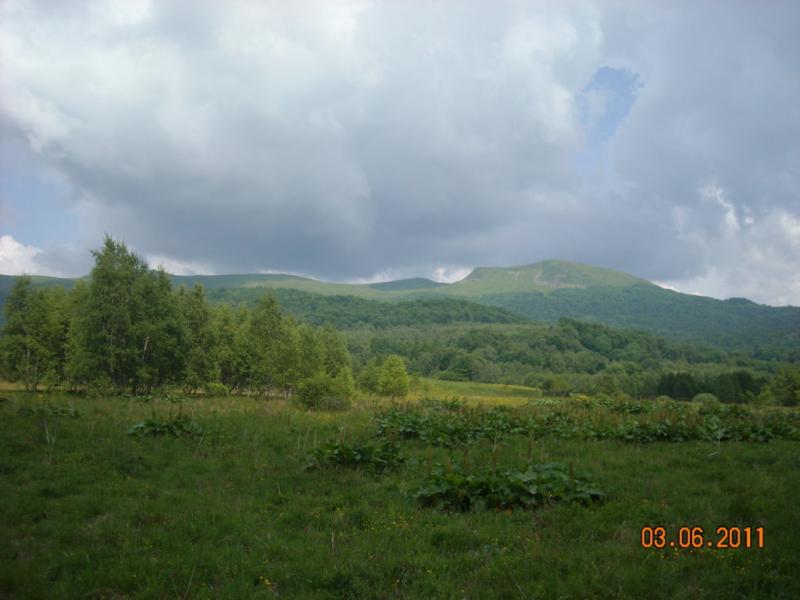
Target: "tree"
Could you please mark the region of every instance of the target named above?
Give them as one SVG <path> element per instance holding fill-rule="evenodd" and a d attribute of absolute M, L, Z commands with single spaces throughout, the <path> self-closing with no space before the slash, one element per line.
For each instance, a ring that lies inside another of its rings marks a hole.
<path fill-rule="evenodd" d="M 46 320 L 46 310 L 41 294 L 33 289 L 30 277 L 20 277 L 15 283 L 5 305 L 6 324 L 3 330 L 2 343 L 3 366 L 4 376 L 13 381 L 23 381 L 27 389 L 35 389 L 42 375 L 44 363 L 46 362 L 47 349 L 42 343 Z"/>
<path fill-rule="evenodd" d="M 773 378 L 769 386 L 772 396 L 777 403 L 784 406 L 797 406 L 800 402 L 800 370 L 786 366 L 779 369 Z"/>
<path fill-rule="evenodd" d="M 212 315 L 202 285 L 197 284 L 192 291 L 187 293 L 183 287 L 179 288 L 177 297 L 186 333 L 186 339 L 183 370 L 184 375 L 183 382 L 187 391 L 194 392 L 199 388 L 204 387 L 219 380 L 220 370 L 216 339 L 216 332 L 212 322 Z"/>
<path fill-rule="evenodd" d="M 34 289 L 30 277 L 20 277 L 15 283 L 5 305 L 6 324 L 0 338 L 0 370 L 7 379 L 14 381 L 22 381 L 28 390 L 36 389 L 43 381 L 50 387 L 58 387 L 63 380 L 67 346 L 68 314 L 67 296 L 62 288 Z"/>
<path fill-rule="evenodd" d="M 87 289 L 77 292 L 82 304 L 71 323 L 68 372 L 81 383 L 106 382 L 118 390 L 127 389 L 133 392 L 148 391 L 172 381 L 180 381 L 182 377 L 184 342 L 184 332 L 168 276 L 161 270 L 152 272 L 141 258 L 129 251 L 125 244 L 106 236 L 102 250 L 93 251 L 95 263 Z"/>
<path fill-rule="evenodd" d="M 325 372 L 334 377 L 344 368 L 351 368 L 351 358 L 346 346 L 340 336 L 332 326 L 326 325 L 320 330 L 320 337 L 324 352 L 323 364 Z"/>
<path fill-rule="evenodd" d="M 376 358 L 372 358 L 367 363 L 362 370 L 359 376 L 359 384 L 362 389 L 368 392 L 376 394 L 380 393 L 380 380 L 382 363 Z"/>
<path fill-rule="evenodd" d="M 325 349 L 320 334 L 318 330 L 306 324 L 300 324 L 297 328 L 299 348 L 299 357 L 300 379 L 306 379 L 324 370 Z"/>
<path fill-rule="evenodd" d="M 397 355 L 389 355 L 385 360 L 382 365 L 378 382 L 379 391 L 383 395 L 394 397 L 406 397 L 409 387 L 409 381 L 405 363 L 401 357 Z"/>
<path fill-rule="evenodd" d="M 249 315 L 242 350 L 245 355 L 239 357 L 250 363 L 248 383 L 254 386 L 260 393 L 268 394 L 282 383 L 279 371 L 279 338 L 285 334 L 284 325 L 280 310 L 274 295 L 265 293 L 258 301 Z"/>

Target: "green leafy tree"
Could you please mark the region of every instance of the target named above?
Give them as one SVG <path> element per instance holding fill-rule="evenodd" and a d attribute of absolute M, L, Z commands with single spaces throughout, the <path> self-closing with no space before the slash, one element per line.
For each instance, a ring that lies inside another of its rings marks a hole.
<path fill-rule="evenodd" d="M 102 250 L 93 251 L 95 263 L 87 289 L 78 293 L 81 304 L 72 322 L 68 372 L 81 383 L 106 382 L 118 390 L 147 391 L 173 381 L 180 381 L 182 377 L 184 342 L 184 331 L 169 279 L 163 271 L 152 272 L 141 258 L 129 251 L 125 244 L 106 236 Z"/>
<path fill-rule="evenodd" d="M 67 296 L 62 288 L 34 289 L 30 277 L 20 277 L 15 283 L 5 305 L 6 324 L 0 337 L 0 368 L 7 379 L 14 381 L 22 381 L 27 389 L 36 389 L 42 381 L 50 388 L 60 386 L 64 379 L 67 347 L 67 335 L 69 323 Z"/>
<path fill-rule="evenodd" d="M 186 333 L 186 345 L 183 368 L 184 376 L 183 383 L 187 391 L 194 392 L 199 388 L 206 388 L 210 384 L 218 381 L 220 374 L 220 362 L 217 350 L 216 333 L 212 320 L 211 312 L 202 285 L 196 285 L 192 291 L 187 293 L 184 288 L 180 288 L 177 295 Z"/>
<path fill-rule="evenodd" d="M 147 391 L 168 384 L 179 384 L 184 381 L 185 356 L 187 352 L 185 325 L 181 317 L 180 310 L 174 295 L 169 277 L 162 269 L 154 272 L 150 271 L 136 281 L 133 293 L 138 297 L 134 305 L 141 308 L 141 313 L 133 322 L 133 340 L 141 345 L 141 354 L 139 358 L 133 387 Z"/>
<path fill-rule="evenodd" d="M 247 318 L 247 328 L 237 346 L 238 360 L 249 384 L 258 392 L 264 394 L 282 393 L 288 396 L 300 380 L 303 369 L 301 365 L 301 337 L 292 318 L 283 317 L 274 295 L 270 293 L 259 299 Z"/>
<path fill-rule="evenodd" d="M 384 361 L 381 369 L 378 384 L 379 388 L 379 392 L 383 395 L 394 397 L 404 397 L 408 394 L 409 384 L 409 379 L 404 360 L 399 355 L 389 355 Z"/>
<path fill-rule="evenodd" d="M 362 389 L 370 393 L 376 394 L 380 394 L 380 380 L 382 364 L 378 358 L 372 358 L 366 364 L 359 375 L 359 384 Z"/>
<path fill-rule="evenodd" d="M 320 334 L 318 330 L 306 324 L 300 324 L 297 328 L 299 348 L 299 359 L 300 379 L 306 379 L 320 372 L 324 371 L 325 361 L 325 349 Z"/>
<path fill-rule="evenodd" d="M 352 367 L 350 354 L 344 342 L 336 330 L 331 325 L 326 325 L 321 330 L 319 334 L 324 350 L 324 358 L 323 360 L 325 372 L 334 377 L 338 374 L 341 369 Z"/>
<path fill-rule="evenodd" d="M 48 359 L 48 350 L 44 344 L 47 317 L 46 308 L 42 294 L 33 289 L 31 279 L 27 277 L 20 277 L 15 283 L 4 307 L 6 320 L 2 338 L 3 369 L 6 377 L 13 381 L 23 381 L 27 389 L 35 389 L 44 372 Z"/>
<path fill-rule="evenodd" d="M 276 387 L 283 392 L 284 397 L 288 398 L 300 380 L 303 369 L 300 363 L 301 359 L 301 341 L 297 326 L 291 317 L 284 317 L 281 322 L 281 328 L 276 343 L 276 377 L 275 381 Z"/>
<path fill-rule="evenodd" d="M 797 406 L 800 402 L 800 370 L 788 366 L 780 368 L 773 378 L 769 386 L 771 394 L 775 402 L 784 406 Z"/>
<path fill-rule="evenodd" d="M 237 342 L 239 329 L 243 328 L 243 324 L 246 318 L 243 310 L 234 311 L 227 303 L 214 307 L 211 311 L 211 324 L 216 347 L 217 366 L 221 383 L 231 390 L 236 391 L 241 388 L 243 378 L 240 372 L 240 363 L 237 353 L 239 346 Z"/>

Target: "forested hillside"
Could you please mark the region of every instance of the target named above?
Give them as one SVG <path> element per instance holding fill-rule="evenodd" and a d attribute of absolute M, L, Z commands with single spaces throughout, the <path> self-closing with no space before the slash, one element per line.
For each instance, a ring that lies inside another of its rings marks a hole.
<path fill-rule="evenodd" d="M 441 284 L 420 278 L 373 284 L 328 283 L 297 276 L 273 274 L 196 276 L 170 276 L 174 286 L 202 284 L 213 302 L 251 305 L 268 289 L 272 289 L 288 311 L 307 322 L 317 324 L 329 323 L 337 327 L 420 325 L 435 323 L 473 322 L 505 323 L 520 322 L 519 316 L 536 322 L 553 323 L 565 317 L 648 331 L 674 339 L 736 351 L 757 359 L 800 362 L 800 307 L 766 307 L 743 299 L 720 300 L 671 291 L 625 273 L 565 261 L 550 260 L 530 265 L 505 268 L 478 268 L 463 280 L 450 284 Z M 33 277 L 33 287 L 51 286 L 71 287 L 75 280 Z M 0 304 L 13 284 L 15 277 L 1 276 L 0 281 Z"/>
<path fill-rule="evenodd" d="M 456 381 L 497 382 L 537 387 L 550 394 L 585 393 L 622 393 L 635 397 L 653 397 L 663 394 L 689 399 L 701 392 L 722 393 L 724 401 L 741 402 L 753 400 L 765 389 L 764 384 L 783 368 L 779 363 L 751 359 L 712 348 L 672 341 L 646 332 L 620 329 L 563 318 L 557 325 L 529 324 L 465 324 L 443 325 L 426 328 L 400 327 L 376 331 L 370 327 L 344 332 L 358 373 L 371 361 L 393 354 L 403 356 L 413 373 Z M 683 377 L 677 386 L 672 379 L 676 373 Z"/>
<path fill-rule="evenodd" d="M 536 292 L 487 294 L 474 301 L 502 307 L 535 321 L 556 322 L 561 318 L 566 317 L 646 330 L 675 339 L 713 345 L 721 348 L 737 350 L 758 358 L 800 361 L 800 307 L 770 307 L 756 304 L 746 299 L 731 299 L 722 301 L 706 297 L 683 294 L 651 285 L 635 285 L 628 287 L 605 287 L 557 289 L 546 293 Z"/>
<path fill-rule="evenodd" d="M 351 296 L 332 296 L 316 294 L 291 289 L 277 288 L 272 291 L 283 309 L 302 321 L 316 325 L 331 325 L 338 328 L 348 328 L 368 326 L 380 328 L 399 326 L 425 326 L 433 324 L 468 323 L 528 323 L 527 318 L 505 309 L 452 298 L 430 298 L 396 302 L 382 302 Z M 264 294 L 263 288 L 240 288 L 236 289 L 212 289 L 207 292 L 211 302 L 252 305 Z"/>

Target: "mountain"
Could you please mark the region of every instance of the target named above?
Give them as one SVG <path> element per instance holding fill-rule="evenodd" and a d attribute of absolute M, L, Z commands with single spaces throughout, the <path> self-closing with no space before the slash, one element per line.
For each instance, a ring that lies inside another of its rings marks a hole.
<path fill-rule="evenodd" d="M 174 284 L 190 287 L 198 283 L 205 287 L 213 301 L 250 302 L 266 288 L 296 291 L 327 296 L 348 296 L 380 303 L 455 298 L 506 310 L 501 313 L 487 313 L 465 306 L 454 307 L 457 314 L 469 314 L 469 320 L 506 323 L 508 311 L 535 321 L 553 323 L 565 317 L 648 331 L 675 339 L 711 345 L 767 359 L 800 360 L 800 308 L 763 306 L 742 298 L 723 300 L 686 294 L 662 288 L 644 279 L 618 271 L 560 260 L 547 260 L 529 265 L 509 267 L 478 267 L 461 281 L 445 284 L 419 278 L 368 284 L 331 283 L 300 276 L 280 274 L 253 274 L 198 276 L 173 276 Z M 429 306 L 404 306 L 401 310 L 344 300 L 324 301 L 283 293 L 284 302 L 292 302 L 303 317 L 318 322 L 324 315 L 335 323 L 382 322 L 376 315 L 392 312 L 386 319 L 387 324 L 409 319 L 409 315 L 442 314 L 441 306 L 434 310 Z M 37 277 L 34 285 L 72 285 L 75 280 Z M 15 278 L 0 275 L 0 299 L 2 303 Z"/>
<path fill-rule="evenodd" d="M 57 286 L 69 289 L 73 287 L 78 279 L 50 277 L 46 276 L 31 276 L 33 287 L 50 287 Z M 4 275 L 0 274 L 0 323 L 4 322 L 4 316 L 2 308 L 8 295 L 11 291 L 18 277 L 10 275 Z"/>
<path fill-rule="evenodd" d="M 635 285 L 654 286 L 650 282 L 631 275 L 609 269 L 594 267 L 578 263 L 559 260 L 546 260 L 541 262 L 523 266 L 505 267 L 477 267 L 464 279 L 447 286 L 444 293 L 472 297 L 512 293 L 547 292 L 562 289 L 582 289 L 592 287 L 627 287 Z"/>
<path fill-rule="evenodd" d="M 412 278 L 400 280 L 369 284 L 371 288 L 383 291 L 401 291 L 427 289 L 442 287 L 448 284 L 437 282 L 424 278 Z"/>

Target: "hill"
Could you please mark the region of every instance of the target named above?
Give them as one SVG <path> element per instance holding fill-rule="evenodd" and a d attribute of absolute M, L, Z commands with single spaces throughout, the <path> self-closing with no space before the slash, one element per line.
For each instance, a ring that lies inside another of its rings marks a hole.
<path fill-rule="evenodd" d="M 464 279 L 447 286 L 445 293 L 472 297 L 502 293 L 547 292 L 560 289 L 583 289 L 593 287 L 626 287 L 636 285 L 654 286 L 649 282 L 640 278 L 613 270 L 595 267 L 572 262 L 557 260 L 548 260 L 533 264 L 505 268 L 493 267 L 477 267 Z"/>
<path fill-rule="evenodd" d="M 264 289 L 293 290 L 310 294 L 380 301 L 380 305 L 340 299 L 326 301 L 280 292 L 288 310 L 313 322 L 325 320 L 344 327 L 366 324 L 385 326 L 402 324 L 412 313 L 420 317 L 419 325 L 429 323 L 420 315 L 433 309 L 418 306 L 410 312 L 404 307 L 398 311 L 384 304 L 428 299 L 458 299 L 503 309 L 503 313 L 489 314 L 459 305 L 456 314 L 470 313 L 469 318 L 482 322 L 506 322 L 509 311 L 532 320 L 553 323 L 564 317 L 644 330 L 674 339 L 715 345 L 720 348 L 737 350 L 758 358 L 800 361 L 800 308 L 763 306 L 744 299 L 721 300 L 681 293 L 662 288 L 642 278 L 608 269 L 560 260 L 547 260 L 529 265 L 510 267 L 478 267 L 461 281 L 445 284 L 422 278 L 367 284 L 333 283 L 287 274 L 249 274 L 198 276 L 172 276 L 176 285 L 202 284 L 214 301 L 248 302 Z M 35 278 L 35 285 L 72 285 L 75 280 L 50 278 Z M 0 275 L 0 304 L 15 278 Z M 378 317 L 382 313 L 392 313 L 384 319 Z"/>
<path fill-rule="evenodd" d="M 300 320 L 313 325 L 329 324 L 340 329 L 363 327 L 383 328 L 400 326 L 413 327 L 459 323 L 491 323 L 512 324 L 529 322 L 527 318 L 500 307 L 485 305 L 454 298 L 427 298 L 394 302 L 384 302 L 351 296 L 332 296 L 310 293 L 294 289 L 278 288 L 273 291 L 282 309 Z M 210 301 L 253 306 L 264 291 L 257 288 L 238 288 L 234 289 L 213 289 L 206 291 Z"/>
<path fill-rule="evenodd" d="M 31 276 L 32 282 L 35 287 L 45 287 L 58 286 L 69 289 L 74 286 L 78 279 L 50 277 L 46 276 Z M 0 323 L 4 323 L 4 312 L 2 308 L 5 304 L 6 298 L 11 291 L 18 277 L 10 275 L 4 275 L 0 274 Z"/>

